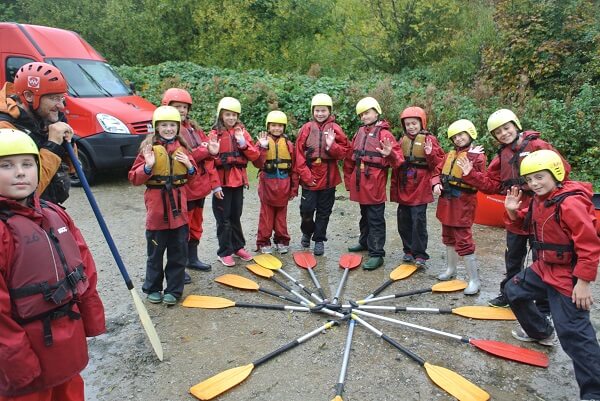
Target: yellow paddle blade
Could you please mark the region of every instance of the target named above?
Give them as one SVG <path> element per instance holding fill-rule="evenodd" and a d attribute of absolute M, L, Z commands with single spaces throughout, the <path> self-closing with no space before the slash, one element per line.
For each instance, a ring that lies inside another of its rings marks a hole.
<path fill-rule="evenodd" d="M 246 266 L 246 268 L 255 274 L 262 277 L 269 278 L 273 277 L 274 273 L 272 271 L 257 264 L 251 264 Z"/>
<path fill-rule="evenodd" d="M 192 308 L 217 309 L 226 308 L 235 306 L 235 302 L 225 298 L 212 296 L 190 295 L 185 298 L 186 299 L 182 302 L 182 306 Z"/>
<path fill-rule="evenodd" d="M 210 400 L 240 383 L 248 377 L 254 368 L 252 363 L 247 365 L 234 368 L 224 371 L 216 375 L 201 382 L 190 388 L 190 393 L 201 400 Z"/>
<path fill-rule="evenodd" d="M 259 285 L 255 282 L 251 280 L 241 276 L 232 274 L 226 274 L 215 278 L 214 281 L 222 284 L 237 288 L 251 290 L 259 290 Z"/>
<path fill-rule="evenodd" d="M 462 316 L 475 319 L 488 320 L 516 320 L 516 317 L 513 312 L 510 308 L 497 308 L 486 306 L 462 306 L 464 307 L 453 308 L 452 313 Z"/>
<path fill-rule="evenodd" d="M 460 401 L 485 401 L 489 400 L 490 396 L 487 392 L 482 389 L 455 372 L 445 368 L 429 364 L 430 363 L 425 362 L 424 366 L 430 379 L 437 385 L 456 398 Z"/>
<path fill-rule="evenodd" d="M 460 280 L 449 280 L 451 281 L 446 281 L 433 285 L 431 289 L 433 292 L 451 292 L 463 290 L 467 287 L 467 282 Z"/>
<path fill-rule="evenodd" d="M 337 396 L 333 399 L 330 401 L 343 401 L 342 397 L 338 395 L 339 396 Z"/>
<path fill-rule="evenodd" d="M 261 254 L 253 257 L 254 261 L 261 266 L 271 270 L 276 270 L 281 268 L 282 267 L 282 263 L 279 259 L 272 255 L 268 254 Z"/>
<path fill-rule="evenodd" d="M 159 360 L 162 361 L 163 359 L 163 350 L 161 341 L 152 322 L 147 310 L 135 288 L 131 288 L 130 292 L 132 297 L 143 327 L 154 350 Z"/>
<path fill-rule="evenodd" d="M 410 264 L 402 264 L 399 266 L 390 273 L 390 279 L 394 280 L 394 281 L 403 279 L 408 277 L 414 273 L 417 269 L 418 268 L 414 265 Z"/>

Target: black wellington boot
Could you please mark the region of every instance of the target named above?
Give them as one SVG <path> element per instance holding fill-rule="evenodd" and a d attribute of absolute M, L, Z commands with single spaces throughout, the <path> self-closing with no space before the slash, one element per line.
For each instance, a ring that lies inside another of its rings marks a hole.
<path fill-rule="evenodd" d="M 191 269 L 202 271 L 211 271 L 211 265 L 202 262 L 198 259 L 197 252 L 199 241 L 195 240 L 189 240 L 188 243 L 188 260 L 187 267 Z"/>

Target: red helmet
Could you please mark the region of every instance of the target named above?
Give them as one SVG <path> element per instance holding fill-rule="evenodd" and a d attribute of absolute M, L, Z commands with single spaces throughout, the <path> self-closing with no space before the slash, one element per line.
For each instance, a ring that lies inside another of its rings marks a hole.
<path fill-rule="evenodd" d="M 34 62 L 23 65 L 16 74 L 14 80 L 14 90 L 24 103 L 28 103 L 24 96 L 24 91 L 29 91 L 33 93 L 34 97 L 32 105 L 33 110 L 36 110 L 39 106 L 41 96 L 49 94 L 63 94 L 67 92 L 67 83 L 64 77 L 58 68 L 50 64 L 39 62 Z"/>
<path fill-rule="evenodd" d="M 427 117 L 425 111 L 421 108 L 416 106 L 412 106 L 407 108 L 401 113 L 400 118 L 402 122 L 406 118 L 416 118 L 420 119 L 421 123 L 421 129 L 427 129 Z"/>
<path fill-rule="evenodd" d="M 170 88 L 164 92 L 161 102 L 161 105 L 168 106 L 172 102 L 177 101 L 175 102 L 188 103 L 191 108 L 192 102 L 192 98 L 188 91 L 178 88 Z"/>

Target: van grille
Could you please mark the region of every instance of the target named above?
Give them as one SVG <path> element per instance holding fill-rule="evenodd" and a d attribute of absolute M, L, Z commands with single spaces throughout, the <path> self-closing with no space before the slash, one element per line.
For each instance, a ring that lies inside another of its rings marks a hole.
<path fill-rule="evenodd" d="M 149 121 L 136 122 L 131 124 L 134 130 L 135 135 L 136 134 L 148 134 L 152 132 L 151 126 L 151 121 L 147 120 Z"/>

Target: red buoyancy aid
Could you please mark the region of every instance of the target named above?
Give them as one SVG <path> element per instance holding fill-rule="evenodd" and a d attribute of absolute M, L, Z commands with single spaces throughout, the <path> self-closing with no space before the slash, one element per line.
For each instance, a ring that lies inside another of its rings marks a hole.
<path fill-rule="evenodd" d="M 314 162 L 322 159 L 326 160 L 333 159 L 326 151 L 326 143 L 324 133 L 327 129 L 334 129 L 334 121 L 327 122 L 320 126 L 314 121 L 310 121 L 310 131 L 305 142 L 306 154 L 306 160 Z"/>
<path fill-rule="evenodd" d="M 42 203 L 42 213 L 43 217 L 41 226 L 21 215 L 2 212 L 2 219 L 12 233 L 15 243 L 15 255 L 12 273 L 7 283 L 11 297 L 13 319 L 23 325 L 39 319 L 43 321 L 45 342 L 48 347 L 52 344 L 52 336 L 50 330 L 50 320 L 66 316 L 78 320 L 79 315 L 70 310 L 76 299 L 87 290 L 89 283 L 84 273 L 84 268 L 78 244 L 65 223 L 54 209 L 55 205 Z"/>
<path fill-rule="evenodd" d="M 224 130 L 218 130 L 216 131 L 220 141 L 220 147 L 219 154 L 215 157 L 214 161 L 216 169 L 229 169 L 233 167 L 240 168 L 246 168 L 248 160 L 244 154 L 239 149 L 238 141 L 236 140 L 232 130 L 228 131 Z"/>
<path fill-rule="evenodd" d="M 389 166 L 385 164 L 384 158 L 381 153 L 376 150 L 380 145 L 380 136 L 381 126 L 377 126 L 369 133 L 367 133 L 367 127 L 361 126 L 358 131 L 353 142 L 353 160 L 355 161 L 356 181 L 357 190 L 360 191 L 360 179 L 361 173 L 364 173 L 365 177 L 369 177 L 369 168 L 387 169 Z"/>
<path fill-rule="evenodd" d="M 498 154 L 500 161 L 500 176 L 503 193 L 514 185 L 521 187 L 525 184 L 524 178 L 520 176 L 519 168 L 522 160 L 532 152 L 539 149 L 532 141 L 534 141 L 539 138 L 541 134 L 535 131 L 526 131 L 520 134 L 523 139 L 520 145 L 517 145 L 517 139 L 511 144 L 500 147 Z"/>

